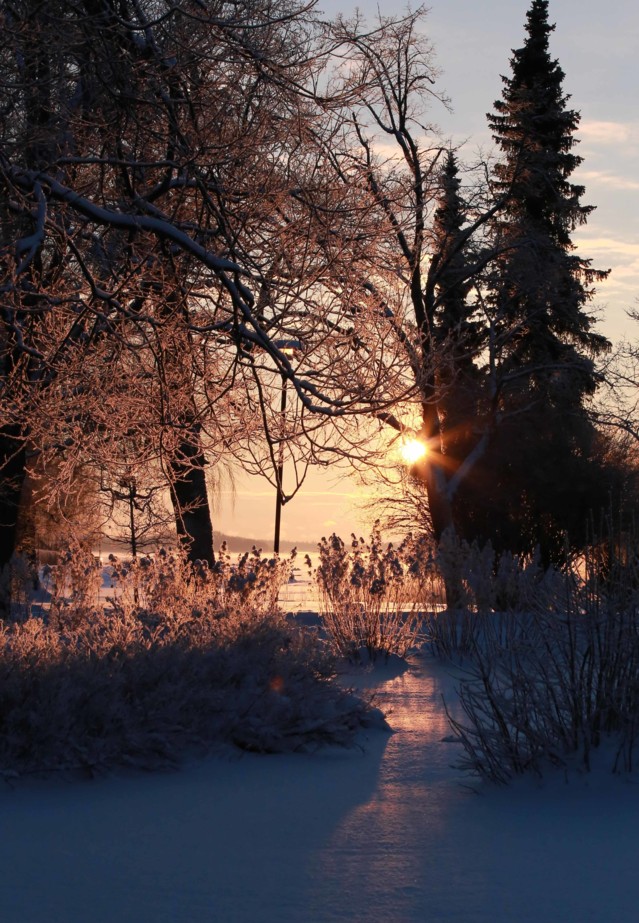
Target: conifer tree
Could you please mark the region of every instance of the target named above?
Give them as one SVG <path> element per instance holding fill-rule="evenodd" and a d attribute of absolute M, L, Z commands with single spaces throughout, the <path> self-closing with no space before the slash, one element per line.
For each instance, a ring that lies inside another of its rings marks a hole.
<path fill-rule="evenodd" d="M 608 341 L 594 330 L 594 320 L 586 309 L 594 294 L 593 284 L 608 274 L 592 268 L 591 261 L 575 254 L 571 233 L 586 221 L 594 207 L 581 204 L 584 188 L 569 179 L 582 160 L 574 151 L 580 114 L 567 106 L 569 98 L 563 91 L 564 72 L 549 51 L 549 36 L 555 27 L 548 22 L 548 0 L 533 0 L 528 12 L 524 45 L 512 53 L 510 77 L 503 77 L 504 91 L 487 120 L 503 156 L 494 169 L 494 193 L 507 199 L 492 225 L 493 242 L 499 254 L 489 281 L 496 363 L 499 369 L 499 413 L 501 420 L 483 468 L 491 473 L 491 484 L 484 483 L 480 508 L 475 508 L 475 530 L 495 537 L 496 527 L 504 544 L 540 545 L 547 559 L 553 556 L 564 530 L 575 531 L 598 501 L 595 489 L 597 474 L 592 456 L 595 433 L 584 406 L 599 385 L 594 359 L 609 347 Z"/>
<path fill-rule="evenodd" d="M 441 357 L 438 367 L 438 410 L 441 422 L 443 451 L 452 467 L 457 466 L 470 450 L 475 439 L 473 427 L 481 376 L 476 363 L 476 357 L 483 340 L 481 325 L 472 317 L 475 307 L 469 300 L 472 283 L 471 256 L 469 252 L 469 241 L 463 230 L 467 222 L 465 204 L 462 198 L 457 158 L 453 151 L 449 151 L 440 174 L 441 192 L 433 220 L 433 255 L 435 307 L 432 333 L 436 351 Z"/>

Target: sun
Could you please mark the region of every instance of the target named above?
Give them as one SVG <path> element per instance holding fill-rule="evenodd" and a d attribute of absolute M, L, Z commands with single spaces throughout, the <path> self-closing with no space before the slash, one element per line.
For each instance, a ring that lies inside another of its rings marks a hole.
<path fill-rule="evenodd" d="M 399 451 L 403 462 L 408 465 L 412 465 L 419 461 L 426 455 L 428 450 L 426 445 L 422 442 L 414 438 L 406 438 L 402 440 Z"/>

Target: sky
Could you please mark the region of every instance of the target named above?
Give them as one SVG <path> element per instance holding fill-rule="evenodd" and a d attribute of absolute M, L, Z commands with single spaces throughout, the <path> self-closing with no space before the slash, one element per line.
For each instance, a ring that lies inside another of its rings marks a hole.
<path fill-rule="evenodd" d="M 634 0 L 610 0 L 585 7 L 583 0 L 550 0 L 550 20 L 557 25 L 551 37 L 551 52 L 565 72 L 564 91 L 571 95 L 570 106 L 581 113 L 578 152 L 585 160 L 572 179 L 587 187 L 582 203 L 597 206 L 586 225 L 572 236 L 581 256 L 593 259 L 593 267 L 612 270 L 607 282 L 601 283 L 593 306 L 600 318 L 600 330 L 612 340 L 639 339 L 639 325 L 628 318 L 627 311 L 639 306 L 639 104 L 636 95 L 639 78 L 639 4 Z M 455 145 L 463 142 L 462 159 L 473 160 L 478 150 L 490 151 L 492 142 L 485 117 L 501 94 L 501 75 L 509 75 L 511 49 L 522 47 L 528 0 L 433 0 L 424 28 L 434 45 L 437 65 L 442 71 L 437 88 L 451 98 L 452 113 L 442 106 L 432 110 L 431 118 Z M 364 492 L 352 478 L 337 480 L 326 472 L 312 473 L 302 491 L 283 509 L 282 538 L 314 541 L 334 530 L 343 536 L 365 529 L 365 518 L 359 509 Z M 223 490 L 217 516 L 218 528 L 227 533 L 262 539 L 272 536 L 275 496 L 266 482 L 238 476 L 234 490 Z M 379 6 L 382 15 L 397 15 L 402 7 L 390 0 L 363 0 L 357 5 L 366 18 L 373 19 Z M 327 16 L 349 15 L 356 7 L 333 0 L 320 0 L 319 7 Z"/>

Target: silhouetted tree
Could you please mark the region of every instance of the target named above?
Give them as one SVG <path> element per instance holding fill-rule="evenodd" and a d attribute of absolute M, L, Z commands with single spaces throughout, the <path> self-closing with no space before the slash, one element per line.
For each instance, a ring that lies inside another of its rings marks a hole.
<path fill-rule="evenodd" d="M 477 414 L 480 407 L 483 379 L 479 355 L 486 338 L 486 331 L 477 316 L 477 303 L 470 297 L 473 287 L 473 273 L 476 256 L 470 250 L 470 242 L 464 233 L 468 220 L 461 193 L 458 162 L 454 151 L 448 151 L 440 176 L 441 189 L 433 220 L 433 263 L 436 268 L 431 274 L 435 281 L 436 307 L 433 318 L 432 335 L 435 349 L 441 355 L 437 365 L 438 407 L 443 443 L 442 451 L 447 460 L 449 470 L 456 468 L 472 449 L 477 440 Z"/>
<path fill-rule="evenodd" d="M 540 544 L 547 556 L 557 552 L 563 531 L 581 532 L 589 510 L 602 502 L 597 492 L 599 470 L 593 458 L 595 433 L 585 405 L 600 383 L 594 360 L 609 348 L 609 342 L 594 330 L 594 318 L 586 310 L 594 294 L 593 283 L 604 279 L 608 272 L 592 269 L 591 262 L 575 253 L 571 235 L 575 228 L 584 224 L 594 207 L 580 204 L 585 188 L 569 180 L 582 159 L 573 152 L 580 115 L 567 107 L 568 99 L 562 88 L 564 73 L 549 51 L 548 0 L 534 0 L 527 14 L 525 45 L 513 52 L 510 77 L 504 77 L 503 95 L 487 119 L 503 156 L 494 169 L 494 193 L 505 198 L 505 204 L 492 221 L 492 236 L 497 254 L 488 279 L 495 358 L 500 368 L 498 410 L 502 420 L 482 461 L 483 483 L 469 504 L 469 515 L 475 519 L 475 530 L 515 550 L 520 541 L 524 547 Z"/>
<path fill-rule="evenodd" d="M 346 185 L 359 187 L 362 204 L 378 226 L 378 241 L 370 248 L 368 260 L 354 267 L 351 275 L 378 304 L 378 312 L 389 319 L 385 350 L 394 341 L 402 354 L 409 400 L 396 403 L 395 412 L 376 415 L 400 433 L 416 430 L 429 451 L 424 460 L 411 469 L 428 498 L 429 524 L 436 539 L 456 523 L 455 502 L 461 484 L 468 479 L 486 447 L 495 419 L 490 403 L 491 355 L 480 347 L 487 329 L 476 326 L 477 297 L 470 293 L 493 256 L 492 245 L 483 246 L 482 230 L 501 204 L 477 197 L 468 210 L 462 200 L 456 162 L 426 117 L 430 102 L 445 100 L 434 87 L 437 75 L 430 46 L 421 27 L 426 10 L 421 8 L 392 24 L 381 16 L 378 29 L 371 29 L 359 19 L 339 22 L 333 32 L 347 50 L 348 67 L 344 82 L 350 94 L 344 120 L 348 151 L 339 162 Z M 484 405 L 475 412 L 481 380 Z"/>
<path fill-rule="evenodd" d="M 423 10 L 377 33 L 358 20 L 339 23 L 335 34 L 349 48 L 347 86 L 351 93 L 349 163 L 355 165 L 346 180 L 362 188 L 362 200 L 377 218 L 382 243 L 369 263 L 368 290 L 378 295 L 381 307 L 391 318 L 389 329 L 404 351 L 406 373 L 414 383 L 415 404 L 382 417 L 399 431 L 416 428 L 429 453 L 411 469 L 427 495 L 430 524 L 436 539 L 452 527 L 464 538 L 489 540 L 522 552 L 541 542 L 547 557 L 558 553 L 566 528 L 577 541 L 590 508 L 600 502 L 601 467 L 594 462 L 594 431 L 585 407 L 600 379 L 594 362 L 609 346 L 586 309 L 594 293 L 593 284 L 606 276 L 574 252 L 571 234 L 592 210 L 579 202 L 584 190 L 569 180 L 581 160 L 573 151 L 578 114 L 568 109 L 562 89 L 563 72 L 548 52 L 547 3 L 535 1 L 528 15 L 525 46 L 512 54 L 513 71 L 489 121 L 502 154 L 486 190 L 468 183 L 464 204 L 455 155 L 448 153 L 425 116 L 429 99 L 438 98 L 429 47 L 420 29 Z M 367 91 L 358 97 L 358 87 L 366 83 Z M 416 403 L 420 419 L 415 427 Z"/>

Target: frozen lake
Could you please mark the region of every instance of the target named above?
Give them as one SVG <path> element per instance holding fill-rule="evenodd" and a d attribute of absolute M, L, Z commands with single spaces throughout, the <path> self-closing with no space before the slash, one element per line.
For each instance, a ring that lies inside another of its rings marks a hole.
<path fill-rule="evenodd" d="M 631 782 L 600 776 L 566 782 L 558 777 L 540 785 L 527 782 L 508 789 L 471 792 L 452 768 L 458 745 L 441 741 L 449 733 L 441 705 L 441 693 L 451 694 L 451 681 L 441 664 L 417 659 L 403 675 L 363 676 L 363 681 L 378 688 L 380 705 L 387 710 L 395 733 L 373 732 L 360 750 L 323 752 L 313 755 L 211 759 L 176 773 L 107 778 L 89 782 L 38 782 L 0 791 L 0 920 L 4 923 L 329 923 L 334 920 L 373 923 L 634 923 L 639 911 L 639 787 Z"/>

